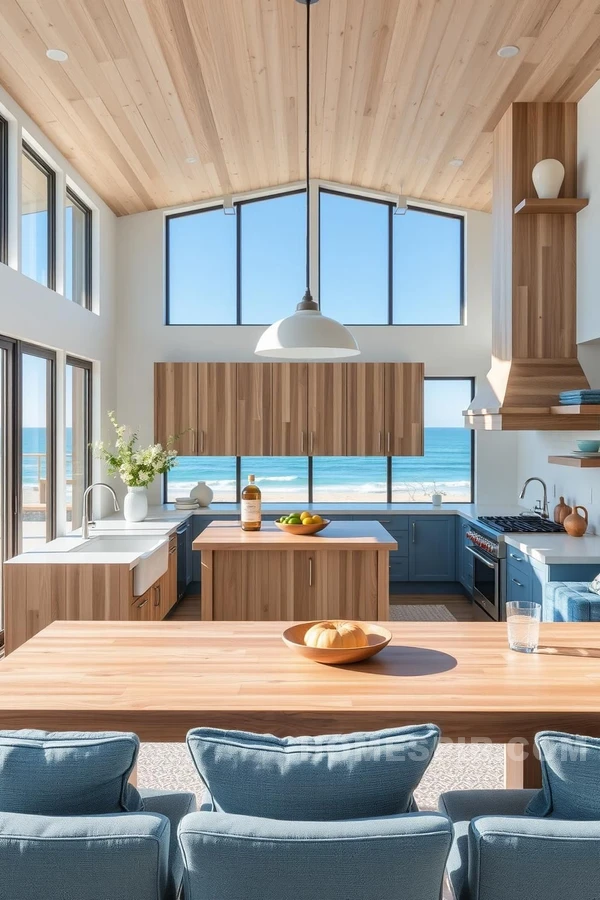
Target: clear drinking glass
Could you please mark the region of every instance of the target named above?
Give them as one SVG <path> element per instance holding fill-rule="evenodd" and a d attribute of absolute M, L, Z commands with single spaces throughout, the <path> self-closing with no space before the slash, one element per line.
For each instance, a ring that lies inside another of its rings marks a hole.
<path fill-rule="evenodd" d="M 508 639 L 510 650 L 526 653 L 534 653 L 538 646 L 541 615 L 541 605 L 537 603 L 528 601 L 511 601 L 506 603 L 506 611 L 508 631 Z"/>

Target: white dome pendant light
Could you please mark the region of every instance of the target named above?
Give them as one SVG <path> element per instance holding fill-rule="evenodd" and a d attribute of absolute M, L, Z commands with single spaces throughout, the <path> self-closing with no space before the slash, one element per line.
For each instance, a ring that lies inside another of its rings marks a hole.
<path fill-rule="evenodd" d="M 306 71 L 306 273 L 306 291 L 302 300 L 297 306 L 295 313 L 274 323 L 261 336 L 255 349 L 255 355 L 282 359 L 303 360 L 337 358 L 359 355 L 360 351 L 353 336 L 345 326 L 333 319 L 322 315 L 318 305 L 312 297 L 310 289 L 310 209 L 309 198 L 310 176 L 310 6 L 318 0 L 296 0 L 307 6 L 306 35 L 307 56 Z"/>

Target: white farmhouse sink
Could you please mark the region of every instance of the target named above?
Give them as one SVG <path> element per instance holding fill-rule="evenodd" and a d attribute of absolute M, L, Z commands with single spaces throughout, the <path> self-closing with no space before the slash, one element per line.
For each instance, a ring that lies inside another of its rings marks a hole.
<path fill-rule="evenodd" d="M 139 558 L 135 564 L 134 571 L 134 595 L 141 596 L 159 578 L 165 573 L 168 567 L 168 539 L 164 536 L 132 536 L 100 535 L 78 544 L 69 551 L 73 553 L 107 555 L 113 557 L 112 562 L 119 562 L 119 554 L 139 554 Z"/>

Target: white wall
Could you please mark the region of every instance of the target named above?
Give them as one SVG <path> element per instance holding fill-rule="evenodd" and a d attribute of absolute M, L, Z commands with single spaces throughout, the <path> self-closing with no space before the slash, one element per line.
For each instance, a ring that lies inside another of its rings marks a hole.
<path fill-rule="evenodd" d="M 164 326 L 164 210 L 119 218 L 117 222 L 118 362 L 118 384 L 117 407 L 120 421 L 139 428 L 142 441 L 153 439 L 153 361 L 256 361 L 253 350 L 262 328 L 251 326 Z M 427 376 L 473 376 L 483 379 L 490 367 L 491 351 L 491 215 L 468 211 L 466 221 L 466 259 L 467 323 L 465 327 L 404 327 L 374 326 L 353 328 L 365 361 L 424 361 Z M 515 494 L 516 439 L 514 435 L 483 433 L 477 435 L 476 490 L 479 502 L 506 504 Z M 160 502 L 160 486 L 156 482 L 152 489 L 151 501 Z"/>
<path fill-rule="evenodd" d="M 109 438 L 103 411 L 116 406 L 116 366 L 115 251 L 116 217 L 106 205 L 4 90 L 0 88 L 0 114 L 9 121 L 9 265 L 0 265 L 0 334 L 57 350 L 57 383 L 62 393 L 57 404 L 57 491 L 58 533 L 64 531 L 64 449 L 61 437 L 64 426 L 64 376 L 65 356 L 69 354 L 94 361 L 93 439 Z M 20 189 L 21 141 L 24 136 L 55 170 L 57 191 L 57 291 L 53 291 L 18 272 L 20 253 Z M 93 210 L 93 311 L 86 310 L 61 295 L 64 269 L 62 249 L 63 196 L 66 182 L 70 184 Z M 94 479 L 102 476 L 102 466 L 96 461 L 94 465 Z M 100 501 L 95 510 L 106 508 L 105 502 Z"/>

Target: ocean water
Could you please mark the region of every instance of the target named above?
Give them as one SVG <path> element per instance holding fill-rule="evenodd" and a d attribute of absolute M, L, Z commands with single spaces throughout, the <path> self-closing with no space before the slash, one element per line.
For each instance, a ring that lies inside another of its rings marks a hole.
<path fill-rule="evenodd" d="M 419 501 L 435 486 L 453 499 L 471 500 L 471 432 L 462 428 L 425 428 L 425 456 L 394 458 L 392 476 L 393 496 L 398 499 Z M 314 502 L 339 499 L 350 494 L 356 499 L 386 501 L 386 458 L 320 457 L 313 461 Z M 265 501 L 279 499 L 301 500 L 307 497 L 308 465 L 306 458 L 259 457 L 242 459 L 242 483 L 246 482 L 248 473 L 254 473 Z M 198 480 L 206 481 L 213 489 L 215 502 L 234 499 L 236 484 L 235 458 L 208 457 L 204 458 L 186 457 L 180 459 L 168 478 L 168 499 L 185 496 Z"/>
<path fill-rule="evenodd" d="M 398 457 L 393 460 L 392 478 L 393 498 L 400 500 L 419 500 L 425 497 L 434 484 L 452 499 L 471 500 L 471 432 L 462 428 L 425 428 L 425 455 L 421 457 Z M 340 500 L 349 494 L 357 501 L 375 500 L 384 502 L 386 498 L 386 459 L 379 457 L 319 457 L 313 461 L 314 502 Z M 308 463 L 306 458 L 250 457 L 242 459 L 242 483 L 246 482 L 248 473 L 254 473 L 266 501 L 288 498 L 292 501 L 307 499 L 308 481 Z M 168 500 L 174 500 L 178 496 L 186 496 L 199 479 L 210 483 L 215 495 L 215 502 L 234 499 L 236 486 L 236 463 L 233 457 L 181 457 L 168 478 Z M 38 486 L 38 473 L 45 478 L 46 431 L 42 428 L 23 428 L 22 474 L 24 486 Z M 67 429 L 66 440 L 67 462 L 67 477 L 71 476 L 71 430 Z"/>

